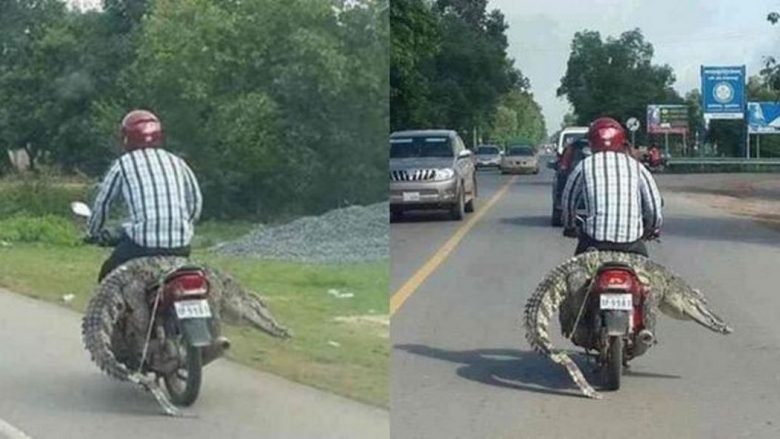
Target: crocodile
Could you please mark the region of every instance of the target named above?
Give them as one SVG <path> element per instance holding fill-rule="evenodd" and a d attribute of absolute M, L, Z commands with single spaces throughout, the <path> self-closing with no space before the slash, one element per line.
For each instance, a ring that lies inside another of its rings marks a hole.
<path fill-rule="evenodd" d="M 82 337 L 84 344 L 92 359 L 100 369 L 113 378 L 138 384 L 153 394 L 167 414 L 178 415 L 178 410 L 171 404 L 154 379 L 128 367 L 127 362 L 119 359 L 134 355 L 142 344 L 149 324 L 150 314 L 146 300 L 146 290 L 155 285 L 159 285 L 166 275 L 183 266 L 194 264 L 185 258 L 156 256 L 133 259 L 112 271 L 97 287 L 88 304 L 82 323 Z M 285 339 L 291 337 L 291 332 L 276 321 L 261 297 L 246 290 L 231 276 L 215 268 L 205 265 L 195 264 L 203 268 L 209 283 L 209 304 L 214 317 L 212 331 L 216 335 L 220 334 L 220 321 L 237 325 L 248 324 L 274 337 Z M 219 350 L 209 359 L 204 358 L 204 364 L 221 355 Z"/>
<path fill-rule="evenodd" d="M 644 311 L 653 322 L 656 310 L 677 320 L 691 320 L 716 333 L 728 334 L 734 331 L 727 323 L 709 308 L 706 299 L 699 290 L 693 288 L 682 278 L 665 267 L 641 255 L 620 252 L 598 251 L 589 251 L 569 259 L 548 273 L 538 285 L 535 291 L 526 302 L 523 319 L 526 338 L 533 350 L 547 356 L 554 362 L 565 367 L 570 377 L 585 396 L 599 400 L 602 396 L 590 385 L 577 365 L 565 351 L 556 349 L 551 342 L 549 334 L 550 321 L 556 311 L 564 311 L 569 315 L 577 315 L 578 309 L 560 310 L 561 306 L 572 306 L 577 300 L 566 300 L 578 291 L 594 276 L 601 265 L 608 262 L 621 262 L 633 268 L 642 283 L 650 287 L 649 309 Z M 563 335 L 570 335 L 565 329 Z"/>

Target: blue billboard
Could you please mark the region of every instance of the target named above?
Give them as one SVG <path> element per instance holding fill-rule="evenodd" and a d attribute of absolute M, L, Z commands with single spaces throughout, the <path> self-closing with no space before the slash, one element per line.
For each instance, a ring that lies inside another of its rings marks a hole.
<path fill-rule="evenodd" d="M 750 134 L 780 134 L 780 102 L 748 102 L 747 107 L 748 129 Z"/>
<path fill-rule="evenodd" d="M 745 81 L 746 73 L 745 66 L 731 66 L 723 67 L 701 66 L 702 96 L 702 107 L 705 117 L 712 119 L 743 119 L 745 110 Z"/>

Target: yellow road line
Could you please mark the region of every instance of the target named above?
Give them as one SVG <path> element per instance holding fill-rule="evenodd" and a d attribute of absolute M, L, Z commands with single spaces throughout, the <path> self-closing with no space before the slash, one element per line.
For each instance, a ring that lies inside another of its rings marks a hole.
<path fill-rule="evenodd" d="M 514 176 L 496 193 L 490 199 L 485 205 L 478 208 L 476 213 L 459 228 L 416 273 L 403 284 L 390 298 L 390 316 L 394 315 L 401 307 L 404 303 L 427 279 L 447 258 L 450 254 L 473 227 L 486 213 L 508 190 L 511 184 L 516 181 L 518 177 Z"/>

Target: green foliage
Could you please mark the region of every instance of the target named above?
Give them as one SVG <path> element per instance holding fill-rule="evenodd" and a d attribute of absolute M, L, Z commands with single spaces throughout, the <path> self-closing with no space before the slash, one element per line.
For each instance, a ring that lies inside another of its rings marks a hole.
<path fill-rule="evenodd" d="M 52 215 L 34 216 L 19 214 L 6 219 L 0 220 L 0 241 L 50 244 L 61 246 L 73 246 L 80 245 L 79 234 L 74 224 L 63 216 Z"/>
<path fill-rule="evenodd" d="M 387 68 L 389 35 L 387 1 L 255 0 L 217 2 L 201 0 L 105 0 L 105 12 L 84 14 L 65 10 L 60 0 L 17 0 L 0 4 L 0 43 L 6 52 L 25 56 L 0 57 L 0 93 L 5 104 L 0 109 L 0 149 L 25 147 L 32 155 L 67 172 L 78 170 L 98 177 L 117 154 L 117 126 L 123 115 L 132 108 L 145 107 L 157 112 L 163 121 L 169 148 L 186 157 L 203 185 L 207 217 L 265 217 L 283 214 L 316 213 L 345 204 L 368 203 L 386 198 L 386 149 L 383 144 L 388 130 Z"/>
<path fill-rule="evenodd" d="M 632 116 L 644 121 L 648 104 L 682 104 L 682 100 L 671 87 L 675 80 L 672 69 L 667 65 L 660 66 L 652 64 L 653 46 L 645 40 L 639 28 L 622 33 L 619 38 L 609 37 L 604 41 L 599 32 L 587 31 L 577 32 L 574 37 L 566 72 L 557 91 L 558 96 L 566 96 L 574 109 L 578 125 L 586 125 L 598 117 L 609 116 L 623 122 Z M 640 135 L 637 141 L 645 141 Z"/>
<path fill-rule="evenodd" d="M 761 73 L 763 79 L 771 88 L 775 93 L 774 99 L 778 99 L 778 93 L 780 93 L 780 66 L 777 62 L 777 59 L 773 56 L 767 56 L 765 59 L 765 66 Z M 772 25 L 776 25 L 780 19 L 780 13 L 774 11 L 768 14 L 767 19 Z"/>
<path fill-rule="evenodd" d="M 42 216 L 51 215 L 68 216 L 70 212 L 70 202 L 87 199 L 88 191 L 88 186 L 81 183 L 55 181 L 47 177 L 40 178 L 29 178 L 17 180 L 0 181 L 0 219 L 6 218 L 16 215 Z"/>
<path fill-rule="evenodd" d="M 313 266 L 281 262 L 249 260 L 238 257 L 219 257 L 196 250 L 193 259 L 218 267 L 235 276 L 242 286 L 265 297 L 274 316 L 293 330 L 295 335 L 291 340 L 280 341 L 264 335 L 249 327 L 225 327 L 232 344 L 229 358 L 252 367 L 276 374 L 291 380 L 325 389 L 351 398 L 386 407 L 388 403 L 389 334 L 387 325 L 361 322 L 335 322 L 335 318 L 363 316 L 388 317 L 388 303 L 387 296 L 389 275 L 387 263 L 334 266 Z M 63 295 L 72 294 L 74 299 L 64 306 L 83 311 L 93 289 L 100 265 L 111 250 L 92 246 L 71 247 L 31 244 L 17 244 L 9 247 L 0 246 L 0 286 L 41 299 L 61 304 Z M 355 294 L 353 299 L 338 299 L 326 293 L 331 287 Z M 341 347 L 335 349 L 328 341 L 340 342 Z"/>
<path fill-rule="evenodd" d="M 498 141 L 506 145 L 511 139 L 524 139 L 525 142 L 534 143 L 541 143 L 546 135 L 546 129 L 540 106 L 535 101 L 530 93 L 515 89 L 503 96 L 496 110 L 488 135 L 491 141 Z"/>
<path fill-rule="evenodd" d="M 393 26 L 391 41 L 390 88 L 391 130 L 436 127 L 450 128 L 465 134 L 475 128 L 493 133 L 493 137 L 504 138 L 508 131 L 534 131 L 536 122 L 527 120 L 527 111 L 513 98 L 527 90 L 529 84 L 507 56 L 506 21 L 499 10 L 487 11 L 487 1 L 441 0 L 430 2 L 423 0 L 401 0 L 391 2 L 391 19 Z"/>

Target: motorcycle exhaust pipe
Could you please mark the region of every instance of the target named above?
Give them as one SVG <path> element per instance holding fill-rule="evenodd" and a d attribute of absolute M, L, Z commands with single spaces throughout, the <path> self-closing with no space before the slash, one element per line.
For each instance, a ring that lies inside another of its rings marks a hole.
<path fill-rule="evenodd" d="M 645 345 L 646 346 L 651 346 L 653 343 L 655 339 L 654 334 L 650 331 L 646 329 L 644 329 L 639 332 L 637 337 L 639 342 Z"/>

